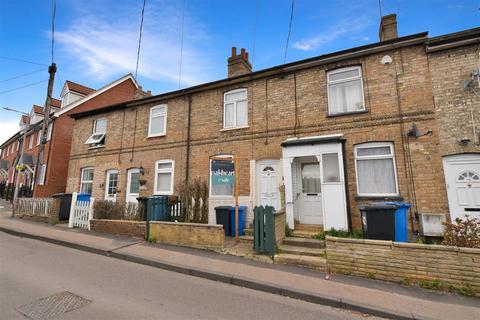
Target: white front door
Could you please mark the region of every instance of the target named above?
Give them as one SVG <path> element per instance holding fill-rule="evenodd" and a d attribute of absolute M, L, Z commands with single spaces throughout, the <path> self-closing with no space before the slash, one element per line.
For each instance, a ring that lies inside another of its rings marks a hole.
<path fill-rule="evenodd" d="M 279 179 L 279 160 L 262 160 L 257 162 L 256 168 L 257 184 L 257 202 L 256 200 L 258 206 L 273 206 L 276 210 L 280 209 Z"/>
<path fill-rule="evenodd" d="M 126 202 L 137 202 L 137 198 L 139 197 L 139 189 L 140 185 L 139 183 L 140 175 L 140 171 L 137 167 L 133 169 L 129 169 L 127 175 L 126 197 Z"/>
<path fill-rule="evenodd" d="M 452 221 L 458 217 L 461 218 L 468 214 L 468 215 L 480 218 L 480 155 L 476 154 L 465 154 L 461 155 L 450 156 L 444 158 L 444 170 L 448 197 L 450 213 Z"/>
<path fill-rule="evenodd" d="M 342 167 L 343 161 L 341 150 L 337 152 L 322 153 L 320 157 L 322 182 L 322 198 L 324 217 L 323 226 L 324 224 L 324 230 L 329 230 L 333 228 L 339 230 L 348 230 L 348 224 L 346 210 L 346 200 L 344 179 L 343 166 Z"/>
<path fill-rule="evenodd" d="M 317 162 L 309 160 L 311 161 L 299 161 L 297 168 L 299 175 L 299 185 L 300 189 L 298 194 L 299 208 L 299 219 L 301 224 L 323 224 L 322 205 L 321 183 L 320 176 L 320 164 Z"/>
<path fill-rule="evenodd" d="M 117 190 L 118 184 L 118 170 L 108 170 L 106 174 L 105 191 L 105 200 L 114 201 L 116 201 Z"/>

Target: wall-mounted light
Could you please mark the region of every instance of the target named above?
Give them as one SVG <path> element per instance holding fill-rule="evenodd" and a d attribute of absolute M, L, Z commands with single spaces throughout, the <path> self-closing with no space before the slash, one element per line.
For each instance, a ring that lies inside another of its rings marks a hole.
<path fill-rule="evenodd" d="M 139 167 L 139 172 L 142 176 L 146 173 L 145 172 L 143 167 Z"/>

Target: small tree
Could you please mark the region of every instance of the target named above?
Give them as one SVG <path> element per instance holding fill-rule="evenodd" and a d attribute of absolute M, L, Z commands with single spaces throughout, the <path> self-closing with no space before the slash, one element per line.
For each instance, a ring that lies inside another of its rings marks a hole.
<path fill-rule="evenodd" d="M 445 229 L 443 243 L 444 245 L 461 247 L 480 248 L 480 219 L 472 217 L 466 215 L 464 219 L 456 218 L 454 222 L 444 222 Z"/>

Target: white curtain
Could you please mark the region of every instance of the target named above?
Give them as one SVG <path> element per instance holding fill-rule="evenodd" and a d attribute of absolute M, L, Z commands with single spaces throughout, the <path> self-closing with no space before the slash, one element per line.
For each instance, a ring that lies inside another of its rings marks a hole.
<path fill-rule="evenodd" d="M 170 172 L 161 172 L 157 173 L 157 182 L 156 191 L 159 192 L 170 192 L 171 190 L 171 179 L 172 173 Z"/>
<path fill-rule="evenodd" d="M 329 84 L 329 109 L 331 114 L 349 112 L 363 110 L 363 101 L 362 96 L 361 79 L 351 81 L 334 84 Z"/>
<path fill-rule="evenodd" d="M 393 159 L 370 159 L 368 160 L 357 160 L 358 189 L 360 194 L 395 194 L 396 192 L 395 176 L 393 163 Z"/>

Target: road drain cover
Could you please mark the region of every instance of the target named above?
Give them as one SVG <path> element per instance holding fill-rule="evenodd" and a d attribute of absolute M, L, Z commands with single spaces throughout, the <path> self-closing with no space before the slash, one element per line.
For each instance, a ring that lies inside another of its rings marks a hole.
<path fill-rule="evenodd" d="M 18 311 L 28 317 L 35 320 L 46 320 L 53 319 L 62 314 L 85 306 L 91 302 L 91 301 L 66 291 L 49 296 L 24 305 L 17 308 Z"/>

